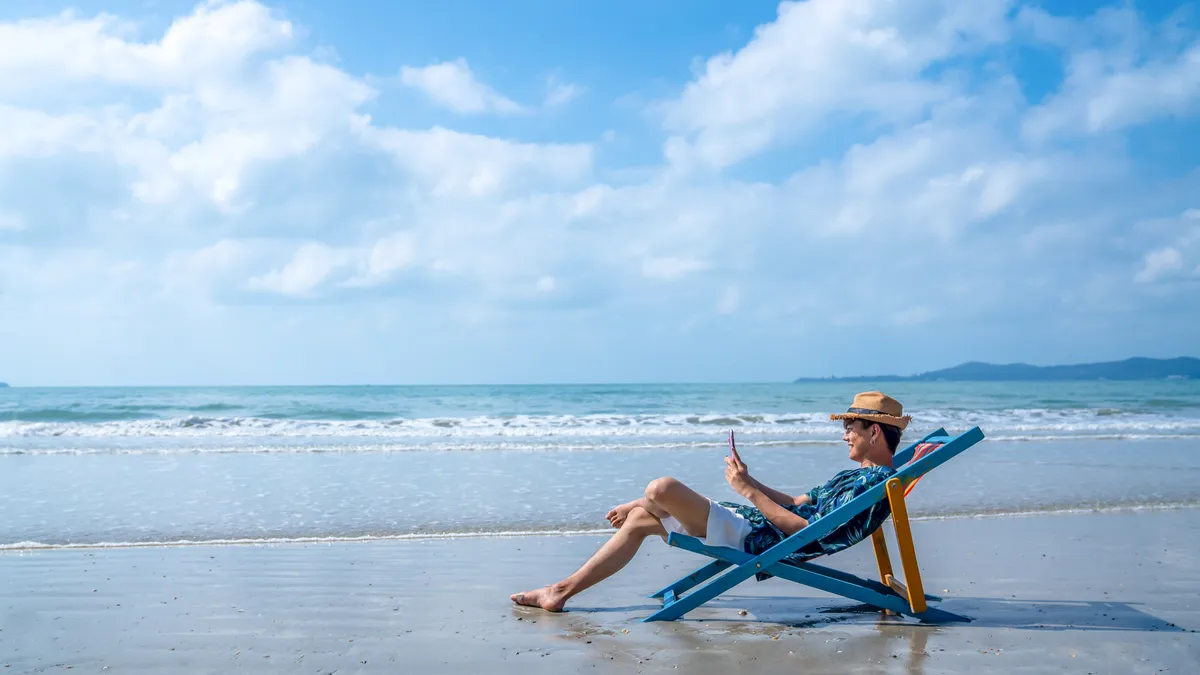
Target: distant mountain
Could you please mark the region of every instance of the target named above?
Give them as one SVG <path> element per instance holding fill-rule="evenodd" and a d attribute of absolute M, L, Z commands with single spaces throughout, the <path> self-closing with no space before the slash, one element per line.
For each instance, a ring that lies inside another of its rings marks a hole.
<path fill-rule="evenodd" d="M 1200 379 L 1200 359 L 1189 357 L 1158 359 L 1137 357 L 1115 362 L 1050 366 L 1035 366 L 1021 363 L 1011 364 L 992 364 L 980 362 L 968 362 L 949 368 L 907 376 L 890 375 L 818 378 L 799 378 L 794 382 L 814 382 L 818 381 L 859 382 L 871 381 L 890 382 L 943 381 L 1055 381 L 1110 380 Z"/>
<path fill-rule="evenodd" d="M 8 384 L 4 382 L 0 382 L 0 388 L 5 388 L 9 386 Z"/>

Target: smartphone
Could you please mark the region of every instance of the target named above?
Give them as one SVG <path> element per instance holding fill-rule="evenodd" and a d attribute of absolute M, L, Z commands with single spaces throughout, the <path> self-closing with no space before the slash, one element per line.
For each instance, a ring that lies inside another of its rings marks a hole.
<path fill-rule="evenodd" d="M 731 452 L 736 452 L 736 446 L 735 441 L 734 434 L 733 430 L 730 430 L 728 439 L 729 445 Z"/>

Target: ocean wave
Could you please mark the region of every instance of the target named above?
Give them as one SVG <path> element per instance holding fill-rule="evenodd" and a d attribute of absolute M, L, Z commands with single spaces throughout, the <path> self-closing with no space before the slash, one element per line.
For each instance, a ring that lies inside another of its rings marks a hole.
<path fill-rule="evenodd" d="M 100 409 L 91 410 L 74 408 L 39 408 L 8 412 L 0 412 L 0 419 L 8 420 L 0 424 L 24 423 L 29 424 L 44 423 L 96 423 L 119 422 L 143 418 L 151 412 L 140 408 L 135 412 L 124 411 L 118 408 Z"/>
<path fill-rule="evenodd" d="M 50 447 L 0 446 L 0 455 L 62 456 L 75 455 L 121 455 L 324 454 L 435 452 L 594 452 L 615 451 L 626 452 L 702 450 L 728 447 L 725 440 L 713 441 L 640 442 L 636 439 L 615 442 L 597 439 L 591 442 L 565 442 L 548 440 L 541 442 L 494 442 L 356 443 L 351 442 L 318 444 L 277 442 L 236 445 L 222 444 L 181 445 L 161 444 L 141 446 L 117 446 L 90 445 L 71 447 Z M 1154 441 L 1188 439 L 1200 439 L 1200 434 L 1175 433 L 1171 434 L 1089 434 L 1067 435 L 1003 435 L 984 438 L 985 443 L 1005 442 L 1016 443 L 1065 441 Z M 817 447 L 842 445 L 841 439 L 808 439 L 752 440 L 740 439 L 739 447 L 763 448 L 780 447 Z"/>
<path fill-rule="evenodd" d="M 682 414 L 652 414 L 528 415 L 367 419 L 309 419 L 204 415 L 126 420 L 85 419 L 60 421 L 16 420 L 0 422 L 0 438 L 39 437 L 258 437 L 417 438 L 426 439 L 449 438 L 692 437 L 709 436 L 729 428 L 747 436 L 837 437 L 827 413 L 744 413 Z M 923 410 L 913 432 L 936 428 L 963 429 L 978 425 L 991 437 L 1052 436 L 1056 435 L 1116 437 L 1191 434 L 1200 433 L 1200 418 L 1175 415 L 1120 412 L 1112 409 L 1026 409 L 995 411 Z"/>
<path fill-rule="evenodd" d="M 558 442 L 524 443 L 518 442 L 406 443 L 278 444 L 177 446 L 161 445 L 143 447 L 99 446 L 73 447 L 0 447 L 0 455 L 109 455 L 242 454 L 398 453 L 411 452 L 532 452 L 645 451 L 726 448 L 728 442 L 722 441 L 707 441 L 599 443 L 562 443 Z M 771 441 L 739 441 L 739 447 L 806 446 L 829 446 L 842 445 L 841 440 L 800 439 Z"/>
<path fill-rule="evenodd" d="M 472 530 L 343 536 L 335 535 L 280 537 L 247 537 L 235 536 L 205 539 L 167 539 L 138 541 L 58 542 L 24 541 L 0 544 L 0 552 L 33 552 L 38 551 L 219 546 L 263 546 L 309 544 L 336 544 L 393 541 L 528 537 L 583 536 L 610 536 L 614 531 L 610 528 L 567 529 L 563 528 L 512 530 Z M 1121 504 L 1082 507 L 1051 507 L 1039 509 L 1015 510 L 968 511 L 935 515 L 915 515 L 910 519 L 917 522 L 971 519 L 1065 516 L 1112 513 L 1133 513 L 1200 508 L 1200 501 Z"/>

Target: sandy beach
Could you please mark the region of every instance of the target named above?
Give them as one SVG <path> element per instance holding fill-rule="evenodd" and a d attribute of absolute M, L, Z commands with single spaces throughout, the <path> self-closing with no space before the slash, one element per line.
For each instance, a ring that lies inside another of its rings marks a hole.
<path fill-rule="evenodd" d="M 601 542 L 597 536 L 442 539 L 328 544 L 166 547 L 7 552 L 0 556 L 0 650 L 4 672 L 188 673 L 555 672 L 786 672 L 909 673 L 977 672 L 1188 673 L 1200 668 L 1200 509 L 1128 512 L 916 522 L 914 532 L 929 592 L 946 597 L 940 607 L 973 618 L 971 624 L 928 625 L 879 613 L 781 580 L 748 583 L 675 623 L 640 623 L 656 604 L 643 596 L 703 561 L 652 540 L 622 574 L 576 598 L 563 615 L 513 607 L 506 596 L 568 573 Z M 869 546 L 858 546 L 825 562 L 869 576 L 874 565 Z"/>

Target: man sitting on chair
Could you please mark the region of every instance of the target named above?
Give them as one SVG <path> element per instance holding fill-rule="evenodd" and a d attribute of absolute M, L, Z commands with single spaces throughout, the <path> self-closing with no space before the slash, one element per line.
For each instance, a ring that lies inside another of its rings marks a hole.
<path fill-rule="evenodd" d="M 849 458 L 860 467 L 841 471 L 824 484 L 796 497 L 768 487 L 752 476 L 734 448 L 726 459 L 726 479 L 731 487 L 754 506 L 712 501 L 671 477 L 657 478 L 648 484 L 643 497 L 614 508 L 605 517 L 618 531 L 577 571 L 561 581 L 542 588 L 510 595 L 512 602 L 560 612 L 569 598 L 621 570 L 632 558 L 645 538 L 654 534 L 666 539 L 670 531 L 701 538 L 708 546 L 725 546 L 757 555 L 893 475 L 893 458 L 902 432 L 911 418 L 903 414 L 902 404 L 880 392 L 859 393 L 846 413 L 831 415 L 831 420 L 843 420 L 843 439 L 849 447 Z M 891 514 L 888 500 L 881 500 L 865 511 L 784 560 L 797 562 L 840 551 L 868 537 Z"/>

